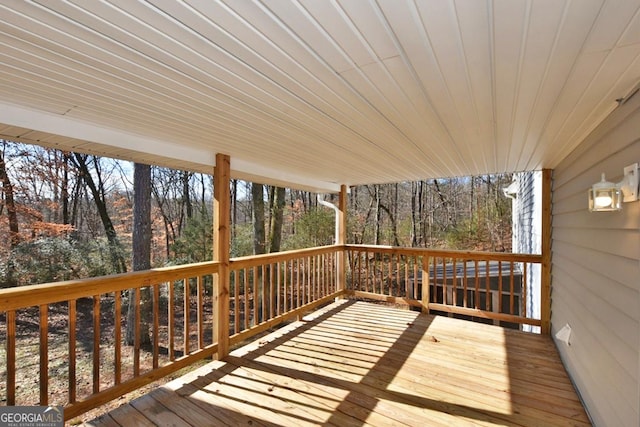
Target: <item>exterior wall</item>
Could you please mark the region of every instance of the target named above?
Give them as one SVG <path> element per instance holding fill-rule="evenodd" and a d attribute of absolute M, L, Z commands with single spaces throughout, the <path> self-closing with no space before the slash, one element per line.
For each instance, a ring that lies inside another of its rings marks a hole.
<path fill-rule="evenodd" d="M 513 253 L 540 254 L 542 241 L 541 234 L 542 221 L 541 216 L 542 209 L 541 205 L 542 199 L 542 171 L 515 173 L 513 183 L 509 188 L 513 192 L 512 215 L 513 232 L 512 243 L 512 249 Z M 527 280 L 524 286 L 526 286 L 527 303 L 524 309 L 527 317 L 540 318 L 540 288 L 541 270 L 539 264 L 530 264 L 528 268 Z M 539 333 L 540 327 L 524 325 L 523 330 Z"/>
<path fill-rule="evenodd" d="M 580 144 L 553 172 L 552 279 L 552 336 L 567 323 L 572 327 L 570 346 L 556 340 L 556 344 L 567 369 L 585 403 L 587 409 L 596 426 L 640 426 L 640 202 L 624 203 L 622 211 L 589 213 L 586 190 L 605 172 L 608 180 L 614 182 L 621 181 L 624 166 L 640 161 L 640 95 L 636 95 L 625 104 L 619 107 Z"/>

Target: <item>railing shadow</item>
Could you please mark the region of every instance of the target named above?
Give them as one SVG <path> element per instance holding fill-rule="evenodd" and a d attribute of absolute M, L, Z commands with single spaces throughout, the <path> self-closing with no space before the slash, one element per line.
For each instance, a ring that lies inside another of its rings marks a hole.
<path fill-rule="evenodd" d="M 248 368 L 264 375 L 264 386 L 238 392 L 250 392 L 255 396 L 274 398 L 270 388 L 282 386 L 265 379 L 278 375 L 291 381 L 312 385 L 304 393 L 307 397 L 315 395 L 319 400 L 296 402 L 309 410 L 313 409 L 326 411 L 325 425 L 365 425 L 369 417 L 377 411 L 383 411 L 387 417 L 396 417 L 390 421 L 414 425 L 423 425 L 432 416 L 437 418 L 439 414 L 458 415 L 468 420 L 487 421 L 503 420 L 505 424 L 510 424 L 508 415 L 463 404 L 447 402 L 403 391 L 394 391 L 391 386 L 394 379 L 419 343 L 429 338 L 429 327 L 434 317 L 411 314 L 414 321 L 406 322 L 400 333 L 390 332 L 384 340 L 388 345 L 376 362 L 361 375 L 354 374 L 362 364 L 358 362 L 358 353 L 371 354 L 364 349 L 367 340 L 375 340 L 374 330 L 379 329 L 375 324 L 366 338 L 359 341 L 355 332 L 353 341 L 337 346 L 327 347 L 325 353 L 316 351 L 314 360 L 301 361 L 293 356 L 292 345 L 298 345 L 302 341 L 301 336 L 321 327 L 317 334 L 331 334 L 333 328 L 341 328 L 340 324 L 332 320 L 338 317 L 354 319 L 353 328 L 363 327 L 355 319 L 366 319 L 365 308 L 359 309 L 354 301 L 347 301 L 319 314 L 315 318 L 269 342 L 260 342 L 242 353 L 234 352 L 225 359 L 225 365 L 198 377 L 176 390 L 179 395 L 186 395 L 196 389 L 216 389 L 214 383 L 222 382 L 228 385 L 231 381 L 224 380 L 235 375 L 238 369 Z M 336 347 L 347 348 L 354 358 L 352 367 L 347 359 L 343 364 L 344 370 L 329 366 L 335 357 Z M 302 414 L 287 413 L 286 415 L 302 422 L 310 422 Z M 408 405 L 415 409 L 410 411 L 401 410 Z M 262 405 L 257 398 L 252 404 Z M 434 338 L 433 344 L 437 346 L 438 340 Z M 266 408 L 277 412 L 278 408 Z"/>

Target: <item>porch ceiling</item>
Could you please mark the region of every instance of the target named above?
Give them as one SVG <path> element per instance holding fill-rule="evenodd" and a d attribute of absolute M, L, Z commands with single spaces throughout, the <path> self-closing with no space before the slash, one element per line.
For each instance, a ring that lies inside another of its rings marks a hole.
<path fill-rule="evenodd" d="M 615 100 L 626 96 L 640 78 L 640 0 L 421 1 L 375 0 L 293 1 L 175 0 L 42 1 L 0 0 L 0 137 L 209 173 L 217 152 L 231 155 L 233 177 L 322 191 L 335 191 L 339 184 L 377 183 L 461 175 L 553 168 L 617 105 Z"/>

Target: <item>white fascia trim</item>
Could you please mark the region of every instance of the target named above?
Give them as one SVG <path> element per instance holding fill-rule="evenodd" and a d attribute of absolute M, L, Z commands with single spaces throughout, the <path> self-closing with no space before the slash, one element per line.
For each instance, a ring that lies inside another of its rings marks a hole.
<path fill-rule="evenodd" d="M 119 148 L 133 152 L 144 153 L 190 163 L 203 166 L 201 169 L 214 171 L 216 149 L 199 149 L 104 127 L 70 117 L 0 102 L 0 122 L 13 126 L 71 138 L 90 143 L 95 143 Z M 238 159 L 231 156 L 231 173 L 232 177 L 249 181 L 292 188 L 296 188 L 319 193 L 338 193 L 341 185 L 309 178 L 266 167 Z"/>
<path fill-rule="evenodd" d="M 67 137 L 89 142 L 97 143 L 120 148 L 189 162 L 211 166 L 215 165 L 215 154 L 205 150 L 182 146 L 165 141 L 159 140 L 108 128 L 78 120 L 73 118 L 3 103 L 0 103 L 0 120 L 4 123 L 15 126 Z"/>

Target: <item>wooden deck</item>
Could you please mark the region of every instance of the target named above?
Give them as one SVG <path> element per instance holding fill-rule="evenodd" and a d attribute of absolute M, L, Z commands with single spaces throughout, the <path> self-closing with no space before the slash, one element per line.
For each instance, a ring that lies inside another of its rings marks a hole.
<path fill-rule="evenodd" d="M 164 425 L 179 426 L 249 425 L 254 426 L 301 426 L 305 425 L 372 426 L 404 425 L 417 426 L 491 425 L 552 426 L 578 426 L 591 425 L 564 370 L 554 346 L 549 338 L 451 318 L 426 315 L 364 302 L 340 301 L 251 344 L 233 351 L 225 361 L 215 361 L 86 424 L 96 426 Z"/>

